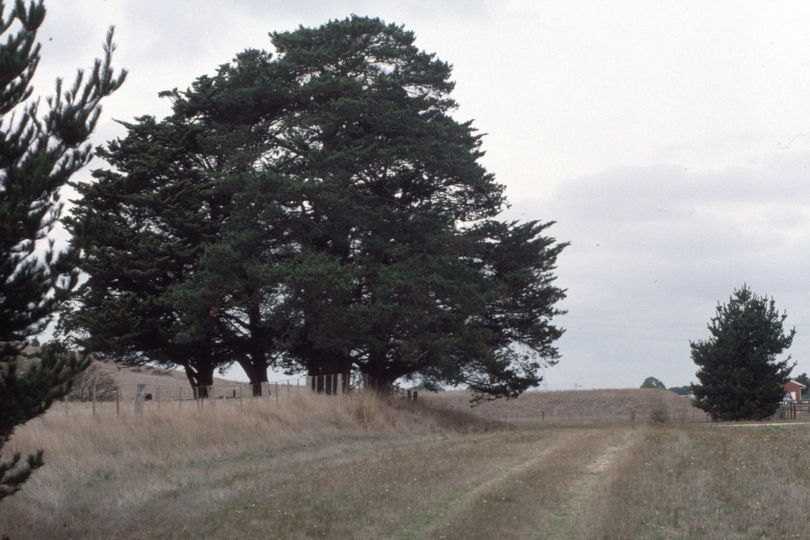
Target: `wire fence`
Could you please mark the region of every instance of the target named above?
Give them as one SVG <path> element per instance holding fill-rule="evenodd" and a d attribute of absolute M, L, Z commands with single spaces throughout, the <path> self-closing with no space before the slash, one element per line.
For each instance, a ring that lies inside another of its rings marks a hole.
<path fill-rule="evenodd" d="M 714 422 L 709 414 L 694 408 L 673 411 L 663 416 L 658 412 L 645 409 L 633 410 L 620 414 L 613 413 L 595 414 L 565 414 L 558 411 L 532 410 L 519 412 L 506 410 L 496 411 L 489 411 L 478 414 L 485 419 L 518 425 L 581 426 L 650 423 L 680 423 L 693 424 Z M 783 403 L 768 421 L 773 422 L 810 421 L 810 400 Z"/>
<path fill-rule="evenodd" d="M 404 389 L 385 383 L 374 377 L 366 375 L 352 378 L 339 374 L 299 377 L 284 380 L 252 384 L 236 382 L 222 383 L 206 386 L 192 387 L 184 385 L 127 384 L 110 387 L 93 386 L 78 394 L 65 396 L 62 405 L 66 416 L 76 409 L 86 410 L 90 408 L 94 417 L 101 409 L 108 410 L 114 407 L 116 414 L 120 415 L 122 411 L 133 410 L 136 416 L 141 416 L 146 408 L 153 410 L 182 409 L 192 407 L 200 410 L 220 406 L 244 408 L 259 401 L 278 404 L 281 400 L 308 394 L 342 395 L 359 389 L 368 389 L 387 394 L 396 399 L 418 400 L 418 392 Z"/>

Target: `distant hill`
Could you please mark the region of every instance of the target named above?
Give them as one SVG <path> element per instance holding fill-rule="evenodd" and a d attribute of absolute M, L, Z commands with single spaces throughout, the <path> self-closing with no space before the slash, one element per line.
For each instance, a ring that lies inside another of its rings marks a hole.
<path fill-rule="evenodd" d="M 689 399 L 668 391 L 659 389 L 603 389 L 596 390 L 528 392 L 513 400 L 499 400 L 483 403 L 471 409 L 469 405 L 471 394 L 466 391 L 450 391 L 436 394 L 425 392 L 419 392 L 419 399 L 440 407 L 468 410 L 476 415 L 492 419 L 522 419 L 529 420 L 542 418 L 545 412 L 545 419 L 556 418 L 600 418 L 604 420 L 630 418 L 634 410 L 637 420 L 647 421 L 651 412 L 656 405 L 663 403 L 669 410 L 671 421 L 692 420 L 705 419 L 705 413 L 695 409 Z"/>
<path fill-rule="evenodd" d="M 180 370 L 171 370 L 147 365 L 138 367 L 122 367 L 109 360 L 95 360 L 94 364 L 111 375 L 119 386 L 126 386 L 144 384 L 148 387 L 157 386 L 185 386 L 190 387 L 186 374 Z M 214 384 L 237 384 L 236 381 L 219 377 L 214 377 Z"/>

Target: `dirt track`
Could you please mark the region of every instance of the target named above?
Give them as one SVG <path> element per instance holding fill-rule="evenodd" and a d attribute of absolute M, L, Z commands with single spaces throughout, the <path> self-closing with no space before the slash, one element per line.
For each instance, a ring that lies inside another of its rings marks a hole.
<path fill-rule="evenodd" d="M 467 538 L 531 538 L 546 539 L 569 538 L 598 491 L 597 484 L 609 481 L 609 473 L 623 450 L 637 439 L 638 431 L 627 428 L 608 430 L 586 430 L 580 429 L 562 430 L 535 445 L 530 445 L 507 462 L 496 465 L 488 461 L 477 462 L 476 474 L 468 481 L 469 488 L 451 500 L 444 502 L 445 511 L 421 522 L 398 538 L 458 539 Z"/>

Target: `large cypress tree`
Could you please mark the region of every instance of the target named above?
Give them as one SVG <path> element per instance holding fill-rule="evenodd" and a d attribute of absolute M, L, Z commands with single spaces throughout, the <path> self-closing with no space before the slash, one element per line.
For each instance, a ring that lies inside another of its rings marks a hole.
<path fill-rule="evenodd" d="M 481 139 L 469 123 L 457 123 L 449 114 L 455 109 L 449 65 L 414 47 L 414 34 L 376 19 L 353 17 L 314 28 L 271 34 L 278 56 L 273 62 L 262 51 L 245 51 L 231 64 L 221 66 L 217 76 L 176 97 L 188 114 L 217 119 L 237 118 L 249 131 L 240 161 L 250 168 L 241 174 L 241 196 L 235 199 L 234 213 L 249 218 L 229 221 L 224 238 L 230 246 L 242 246 L 234 260 L 249 261 L 272 302 L 264 304 L 282 364 L 312 374 L 347 373 L 354 368 L 389 383 L 401 377 L 416 376 L 430 383 L 465 383 L 487 395 L 514 395 L 539 381 L 540 362 L 554 363 L 558 355 L 553 343 L 562 333 L 549 323 L 564 292 L 553 286 L 552 270 L 563 245 L 541 234 L 550 223 L 507 224 L 493 220 L 503 207 L 502 186 L 479 164 Z M 230 279 L 217 279 L 216 262 L 195 275 L 210 286 L 190 289 L 216 291 L 210 284 L 230 285 Z M 219 293 L 232 310 L 240 305 L 239 298 L 222 288 Z"/>
<path fill-rule="evenodd" d="M 231 355 L 207 306 L 198 315 L 178 308 L 167 299 L 172 289 L 183 284 L 193 272 L 206 246 L 215 239 L 227 214 L 228 199 L 211 175 L 219 166 L 215 157 L 201 148 L 197 138 L 199 131 L 196 125 L 181 118 L 172 117 L 160 122 L 144 116 L 133 123 L 123 123 L 129 133 L 125 138 L 113 141 L 96 152 L 115 169 L 93 171 L 94 182 L 73 184 L 81 196 L 72 216 L 64 220 L 73 235 L 75 247 L 84 250 L 80 267 L 89 277 L 77 291 L 81 302 L 71 304 L 63 311 L 62 328 L 73 332 L 75 341 L 85 349 L 130 366 L 150 362 L 170 368 L 182 366 L 191 385 L 204 397 L 213 380 L 215 368 L 227 365 Z"/>
<path fill-rule="evenodd" d="M 700 384 L 691 384 L 691 391 L 695 398 L 695 406 L 707 412 L 714 420 L 757 420 L 769 418 L 776 412 L 785 394 L 784 384 L 788 379 L 794 364 L 790 364 L 790 357 L 780 360 L 776 357 L 790 347 L 795 333 L 795 328 L 786 334 L 782 328 L 787 314 L 779 314 L 773 301 L 755 294 L 746 285 L 733 293 L 727 304 L 717 305 L 717 313 L 708 326 L 711 335 L 709 339 L 690 343 L 692 359 L 699 368 L 696 375 Z"/>
<path fill-rule="evenodd" d="M 113 48 L 111 29 L 107 37 L 104 60 L 97 60 L 90 74 L 79 71 L 73 86 L 64 89 L 61 79 L 57 80 L 55 96 L 46 99 L 48 110 L 40 114 L 40 100 L 33 100 L 31 83 L 40 58 L 40 48 L 35 36 L 46 14 L 43 2 L 17 0 L 6 18 L 5 3 L 0 0 L 0 34 L 9 34 L 5 43 L 0 44 L 0 112 L 3 122 L 0 132 L 0 300 L 0 449 L 8 441 L 15 427 L 43 413 L 53 401 L 69 392 L 72 377 L 88 363 L 66 353 L 57 345 L 47 347 L 35 358 L 27 358 L 22 354 L 23 340 L 43 330 L 77 281 L 76 251 L 69 249 L 58 254 L 48 236 L 61 215 L 60 190 L 72 175 L 92 158 L 91 147 L 85 143 L 95 127 L 101 111 L 100 102 L 123 83 L 125 71 L 115 77 L 110 64 Z M 21 455 L 16 455 L 8 462 L 0 462 L 0 499 L 17 491 L 35 468 L 43 465 L 40 452 L 29 456 L 25 465 L 20 465 Z"/>
<path fill-rule="evenodd" d="M 482 394 L 511 397 L 540 381 L 539 366 L 557 361 L 555 341 L 563 332 L 550 323 L 565 292 L 553 285 L 555 259 L 565 245 L 543 235 L 550 223 L 503 223 L 494 219 L 504 206 L 503 187 L 480 165 L 481 137 L 470 124 L 453 120 L 451 66 L 414 47 L 414 35 L 401 27 L 355 16 L 318 27 L 271 34 L 276 58 L 262 51 L 246 50 L 211 77 L 201 77 L 185 92 L 171 92 L 175 118 L 199 127 L 194 140 L 222 166 L 204 169 L 216 188 L 229 196 L 229 207 L 217 235 L 208 239 L 187 275 L 166 289 L 165 303 L 190 316 L 186 336 L 201 337 L 203 328 L 214 328 L 253 379 L 272 365 L 316 375 L 360 371 L 390 384 L 400 377 L 422 378 L 429 384 L 466 383 Z M 155 182 L 169 184 L 176 180 L 155 175 Z M 106 254 L 106 244 L 88 236 Z"/>
<path fill-rule="evenodd" d="M 257 115 L 254 104 L 259 101 L 267 108 L 280 108 L 269 91 L 249 101 L 250 105 L 220 103 L 220 114 L 210 114 L 211 78 L 201 77 L 190 92 L 196 101 L 194 108 L 175 91 L 160 93 L 173 101 L 174 114 L 160 121 L 146 116 L 125 124 L 127 137 L 110 142 L 98 152 L 113 168 L 94 171 L 95 182 L 74 186 L 83 196 L 67 224 L 84 253 L 81 268 L 88 276 L 63 318 L 65 328 L 85 350 L 100 353 L 129 366 L 148 362 L 184 368 L 192 386 L 204 395 L 206 387 L 212 384 L 214 371 L 238 361 L 249 376 L 255 393 L 267 379 L 267 369 L 272 360 L 273 338 L 268 332 L 265 304 L 269 291 L 256 283 L 255 265 L 242 257 L 253 248 L 250 239 L 233 242 L 226 241 L 225 222 L 242 219 L 234 213 L 232 201 L 243 191 L 242 180 L 250 181 L 252 170 L 244 156 L 254 152 L 253 118 Z"/>

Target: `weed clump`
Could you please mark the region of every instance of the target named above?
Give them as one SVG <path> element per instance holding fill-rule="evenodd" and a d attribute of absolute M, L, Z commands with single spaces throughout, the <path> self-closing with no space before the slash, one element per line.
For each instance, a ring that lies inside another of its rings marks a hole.
<path fill-rule="evenodd" d="M 662 401 L 660 401 L 654 404 L 650 412 L 650 419 L 651 423 L 656 424 L 663 424 L 668 422 L 670 418 L 670 411 L 668 405 Z"/>

